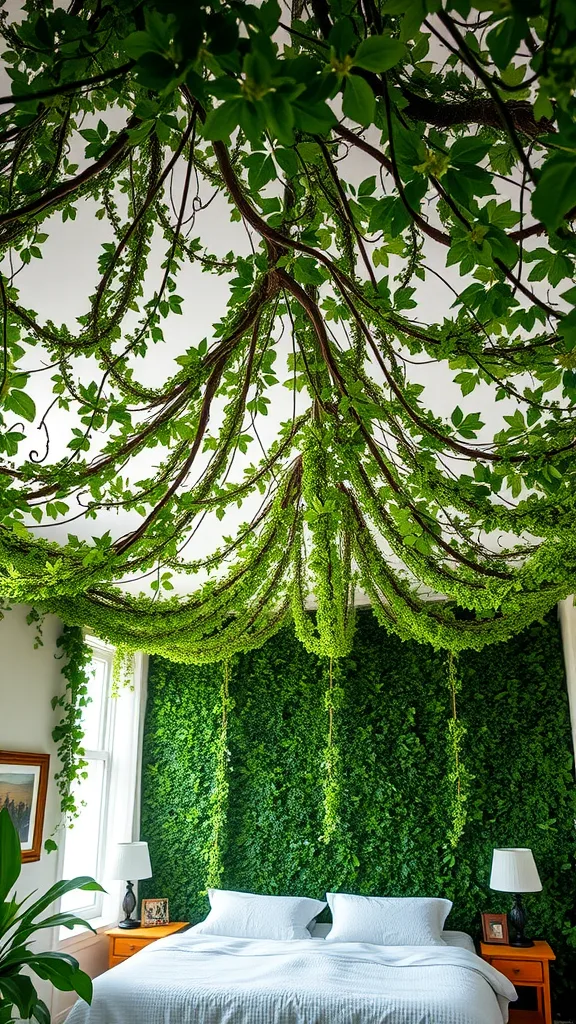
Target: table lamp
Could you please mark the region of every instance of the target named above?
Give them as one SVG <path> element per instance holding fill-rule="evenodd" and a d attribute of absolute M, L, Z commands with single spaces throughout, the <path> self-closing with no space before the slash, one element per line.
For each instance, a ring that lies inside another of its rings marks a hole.
<path fill-rule="evenodd" d="M 542 891 L 542 886 L 532 852 L 529 848 L 494 848 L 490 881 L 490 889 L 514 894 L 514 904 L 509 914 L 510 922 L 514 930 L 514 937 L 510 941 L 510 946 L 529 947 L 534 945 L 533 940 L 525 937 L 526 915 L 521 894 Z"/>
<path fill-rule="evenodd" d="M 118 923 L 120 928 L 129 929 L 139 927 L 141 922 L 131 916 L 136 906 L 136 898 L 133 891 L 134 881 L 146 879 L 152 876 L 151 865 L 147 842 L 141 842 L 120 843 L 117 847 L 114 867 L 113 878 L 127 882 L 126 894 L 121 905 L 126 918 Z"/>

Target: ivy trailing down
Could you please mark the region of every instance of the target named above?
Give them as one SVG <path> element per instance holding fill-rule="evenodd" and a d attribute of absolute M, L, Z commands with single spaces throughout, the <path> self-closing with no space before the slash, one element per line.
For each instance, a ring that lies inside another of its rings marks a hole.
<path fill-rule="evenodd" d="M 219 734 L 215 745 L 216 765 L 210 802 L 211 839 L 207 853 L 207 869 L 206 888 L 220 886 L 224 869 L 223 860 L 227 831 L 227 816 L 229 789 L 228 777 L 230 754 L 228 746 L 228 716 L 234 705 L 229 695 L 230 669 L 229 660 L 222 663 L 222 679 L 219 697 L 219 706 L 214 711 L 220 710 L 221 718 Z"/>
<path fill-rule="evenodd" d="M 92 651 L 84 640 L 83 631 L 78 627 L 65 626 L 56 644 L 62 651 L 61 658 L 65 659 L 60 672 L 66 681 L 64 692 L 52 698 L 52 709 L 62 708 L 62 718 L 51 734 L 57 746 L 57 753 L 61 766 L 55 777 L 60 797 L 61 824 L 72 823 L 79 813 L 74 792 L 74 783 L 87 778 L 87 762 L 84 758 L 83 739 L 84 735 L 81 725 L 83 710 L 91 699 L 88 695 L 89 676 L 86 667 L 92 660 Z M 49 853 L 57 847 L 53 838 L 48 838 L 44 846 Z"/>
<path fill-rule="evenodd" d="M 90 0 L 65 7 L 38 0 L 0 18 L 1 58 L 13 91 L 0 99 L 0 597 L 51 611 L 126 650 L 144 650 L 185 662 L 216 662 L 262 645 L 291 618 L 306 650 L 337 659 L 350 654 L 355 588 L 363 588 L 386 630 L 454 652 L 508 639 L 576 589 L 576 291 L 575 287 L 576 119 L 573 3 L 554 0 L 426 0 L 358 5 L 326 0 L 310 5 L 214 0 Z M 59 261 L 57 229 L 65 222 L 67 252 L 88 245 L 78 209 L 100 222 L 92 253 L 94 286 L 73 320 L 66 305 L 34 310 L 32 265 Z M 199 530 L 222 521 L 222 534 L 205 550 Z M 208 294 L 217 296 L 207 330 L 196 327 Z M 183 313 L 189 326 L 184 344 L 174 326 Z M 319 612 L 314 623 L 304 613 L 312 593 Z M 231 234 L 223 246 L 210 215 Z M 443 604 L 422 599 L 429 592 L 448 598 Z"/>
<path fill-rule="evenodd" d="M 479 934 L 480 912 L 509 910 L 508 897 L 488 889 L 492 847 L 525 845 L 533 849 L 543 883 L 543 893 L 528 898 L 533 933 L 549 940 L 558 955 L 554 984 L 559 1001 L 564 993 L 567 1012 L 576 959 L 576 872 L 573 822 L 576 811 L 570 724 L 560 636 L 555 614 L 494 650 L 461 653 L 457 667 L 457 706 L 460 770 L 466 813 L 459 821 L 460 836 L 454 847 L 454 751 L 447 739 L 453 708 L 445 655 L 426 645 L 400 641 L 382 631 L 370 611 L 360 610 L 352 653 L 339 661 L 334 681 L 334 739 L 339 750 L 337 818 L 331 818 L 331 840 L 326 844 L 326 765 L 328 672 L 325 659 L 307 651 L 288 627 L 260 649 L 232 659 L 229 684 L 234 709 L 227 719 L 227 748 L 230 752 L 226 811 L 217 845 L 222 851 L 221 886 L 265 893 L 323 895 L 326 889 L 397 895 L 444 895 L 455 901 L 448 926 Z M 156 657 L 150 663 L 142 780 L 142 837 L 150 843 L 155 879 L 142 885 L 146 896 L 168 895 L 175 919 L 198 921 L 208 909 L 205 893 L 214 835 L 213 799 L 222 753 L 222 674 L 210 666 L 184 666 Z"/>
<path fill-rule="evenodd" d="M 344 691 L 337 681 L 340 676 L 339 668 L 340 662 L 335 662 L 330 658 L 325 673 L 328 677 L 328 683 L 325 692 L 325 704 L 328 720 L 327 737 L 322 764 L 323 774 L 324 806 L 324 817 L 322 833 L 323 842 L 328 843 L 335 837 L 338 831 L 340 820 L 341 780 L 340 776 L 341 764 L 340 753 L 337 740 L 335 736 L 335 719 L 341 706 Z"/>
<path fill-rule="evenodd" d="M 451 819 L 452 823 L 448 833 L 450 843 L 452 847 L 456 847 L 466 824 L 466 804 L 470 774 L 462 762 L 462 749 L 466 728 L 458 718 L 457 707 L 457 694 L 461 691 L 462 681 L 458 674 L 457 663 L 453 655 L 449 654 L 447 663 L 448 671 L 448 681 L 450 692 L 451 714 L 448 724 L 449 749 L 451 761 L 448 777 L 453 787 L 451 802 Z"/>

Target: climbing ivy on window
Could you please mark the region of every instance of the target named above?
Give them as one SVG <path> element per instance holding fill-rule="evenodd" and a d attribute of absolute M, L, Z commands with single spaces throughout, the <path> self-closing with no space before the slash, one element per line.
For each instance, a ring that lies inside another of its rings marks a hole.
<path fill-rule="evenodd" d="M 460 775 L 465 775 L 466 816 L 454 847 L 454 753 L 448 734 L 453 711 L 445 654 L 425 645 L 402 641 L 381 631 L 371 611 L 360 610 L 352 652 L 334 664 L 334 741 L 339 750 L 337 811 L 329 842 L 325 842 L 328 662 L 323 657 L 307 652 L 288 627 L 260 649 L 232 658 L 229 681 L 235 709 L 227 718 L 227 800 L 223 829 L 221 886 L 266 893 L 323 895 L 326 889 L 397 895 L 443 895 L 455 901 L 448 925 L 478 935 L 481 911 L 508 910 L 508 896 L 491 892 L 488 885 L 492 847 L 524 845 L 532 847 L 544 885 L 543 893 L 527 898 L 534 933 L 549 940 L 558 954 L 554 983 L 558 999 L 567 996 L 576 948 L 575 798 L 569 715 L 559 629 L 555 613 L 512 640 L 482 652 L 462 652 L 457 667 Z M 150 663 L 142 777 L 142 837 L 150 843 L 155 879 L 142 885 L 146 896 L 161 892 L 169 897 L 174 918 L 197 921 L 205 915 L 209 856 L 214 840 L 213 801 L 217 776 L 222 764 L 222 671 L 211 666 L 184 666 L 154 656 Z"/>
<path fill-rule="evenodd" d="M 52 736 L 57 746 L 57 755 L 60 761 L 60 767 L 55 776 L 60 798 L 61 824 L 73 824 L 74 819 L 78 817 L 79 809 L 74 790 L 74 783 L 87 778 L 87 762 L 84 757 L 82 719 L 83 711 L 90 699 L 88 692 L 89 675 L 87 668 L 92 658 L 92 651 L 84 639 L 83 631 L 78 627 L 65 626 L 56 642 L 61 651 L 62 664 L 61 673 L 66 683 L 62 693 L 52 698 L 52 709 L 62 708 L 62 716 L 57 726 L 53 729 Z M 46 840 L 45 847 L 48 852 L 56 848 L 55 840 L 51 837 Z"/>

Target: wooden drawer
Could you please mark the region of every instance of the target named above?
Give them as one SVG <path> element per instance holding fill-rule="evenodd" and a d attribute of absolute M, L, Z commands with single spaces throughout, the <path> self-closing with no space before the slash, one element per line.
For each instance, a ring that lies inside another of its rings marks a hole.
<path fill-rule="evenodd" d="M 113 950 L 112 952 L 115 957 L 129 957 L 150 944 L 155 939 L 132 938 L 128 936 L 124 937 L 117 937 L 114 939 Z"/>
<path fill-rule="evenodd" d="M 491 959 L 492 966 L 506 976 L 513 983 L 517 982 L 522 983 L 539 982 L 543 982 L 543 974 L 542 963 L 539 961 L 503 959 L 495 959 Z"/>
<path fill-rule="evenodd" d="M 124 962 L 130 958 L 128 957 L 122 957 L 111 955 L 109 958 L 109 969 L 119 964 Z"/>

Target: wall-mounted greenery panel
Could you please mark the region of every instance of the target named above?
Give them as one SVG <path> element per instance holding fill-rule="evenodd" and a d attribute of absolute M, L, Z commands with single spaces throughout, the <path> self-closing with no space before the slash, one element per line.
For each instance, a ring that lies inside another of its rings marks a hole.
<path fill-rule="evenodd" d="M 460 778 L 466 822 L 456 847 L 449 840 L 457 782 L 448 731 L 453 711 L 446 656 L 430 647 L 387 636 L 368 610 L 358 613 L 353 653 L 335 666 L 333 740 L 338 756 L 333 792 L 338 822 L 331 839 L 326 843 L 324 793 L 326 769 L 328 662 L 308 653 L 287 628 L 260 649 L 239 656 L 231 663 L 227 731 L 227 812 L 221 849 L 223 886 L 272 893 L 304 893 L 321 897 L 326 889 L 404 895 L 445 894 L 455 902 L 448 925 L 477 934 L 481 910 L 506 911 L 511 899 L 487 888 L 493 846 L 526 845 L 533 849 L 544 885 L 543 893 L 527 899 L 533 933 L 547 938 L 559 953 L 557 993 L 563 993 L 576 943 L 575 801 L 569 714 L 559 629 L 555 614 L 511 640 L 477 653 L 463 652 L 457 664 L 457 713 L 462 728 Z M 205 913 L 207 865 L 212 841 L 216 752 L 221 730 L 222 669 L 215 666 L 182 666 L 154 657 L 150 664 L 143 767 L 142 836 L 150 842 L 155 877 L 144 885 L 145 894 L 169 896 L 173 919 L 198 919 Z"/>

